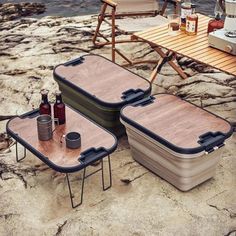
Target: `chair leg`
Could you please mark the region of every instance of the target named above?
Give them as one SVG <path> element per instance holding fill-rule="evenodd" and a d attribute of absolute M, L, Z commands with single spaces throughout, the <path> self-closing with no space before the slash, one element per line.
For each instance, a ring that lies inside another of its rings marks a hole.
<path fill-rule="evenodd" d="M 168 5 L 168 0 L 165 0 L 163 4 L 162 8 L 160 12 L 160 15 L 163 16 L 165 12 Z"/>
<path fill-rule="evenodd" d="M 103 191 L 105 191 L 109 189 L 110 187 L 111 189 L 112 183 L 112 179 L 111 168 L 110 155 L 108 155 L 108 161 L 109 177 L 109 184 L 106 188 L 105 186 L 104 175 L 104 167 L 103 158 L 101 162 L 102 177 L 102 181 Z"/>
<path fill-rule="evenodd" d="M 97 42 L 97 36 L 98 38 L 100 28 L 105 16 L 105 12 L 107 8 L 107 4 L 105 3 L 104 3 L 101 10 L 101 13 L 98 17 L 98 24 L 96 29 L 92 40 L 94 45 L 97 45 L 96 40 Z"/>
<path fill-rule="evenodd" d="M 127 58 L 124 54 L 119 51 L 118 49 L 114 48 L 114 53 L 116 53 L 120 55 L 125 61 L 127 61 L 129 66 L 133 65 L 133 62 Z"/>
<path fill-rule="evenodd" d="M 23 160 L 24 158 L 25 160 L 26 154 L 26 149 L 24 146 L 24 154 L 22 158 L 19 158 L 18 147 L 18 143 L 16 140 L 16 161 L 19 162 Z"/>
<path fill-rule="evenodd" d="M 66 172 L 66 176 L 68 187 L 70 197 L 71 203 L 72 208 L 75 208 L 81 205 L 83 201 L 83 199 L 84 185 L 86 170 L 86 168 L 83 169 L 82 185 L 81 189 L 80 202 L 77 204 L 75 204 L 73 200 L 74 196 L 72 192 L 72 191 L 69 178 L 69 174 L 67 173 Z"/>

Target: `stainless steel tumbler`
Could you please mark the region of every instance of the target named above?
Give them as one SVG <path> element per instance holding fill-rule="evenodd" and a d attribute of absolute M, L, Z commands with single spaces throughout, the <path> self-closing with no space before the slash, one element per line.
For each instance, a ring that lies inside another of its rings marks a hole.
<path fill-rule="evenodd" d="M 67 133 L 65 137 L 66 143 L 66 147 L 72 149 L 76 149 L 81 147 L 81 135 L 77 132 L 69 132 L 71 133 Z"/>
<path fill-rule="evenodd" d="M 40 115 L 39 117 L 38 115 L 37 122 L 38 138 L 38 139 L 42 141 L 46 141 L 51 139 L 53 135 L 53 128 L 52 126 L 53 124 L 51 116 L 47 115 Z"/>

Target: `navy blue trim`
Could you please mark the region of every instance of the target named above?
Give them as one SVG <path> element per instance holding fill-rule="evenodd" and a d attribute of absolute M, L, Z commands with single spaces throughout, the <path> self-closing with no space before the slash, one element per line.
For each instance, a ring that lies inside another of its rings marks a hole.
<path fill-rule="evenodd" d="M 50 159 L 42 154 L 32 146 L 25 141 L 13 131 L 9 128 L 9 124 L 13 119 L 18 118 L 23 119 L 27 117 L 31 117 L 36 115 L 37 113 L 39 116 L 39 110 L 37 109 L 26 113 L 20 116 L 15 117 L 9 120 L 6 125 L 6 130 L 8 134 L 32 153 L 36 156 L 43 162 L 56 171 L 64 173 L 70 173 L 78 171 L 97 161 L 110 154 L 116 150 L 118 144 L 116 136 L 106 129 L 76 110 L 67 105 L 65 106 L 67 106 L 74 111 L 78 113 L 85 118 L 108 133 L 114 137 L 114 141 L 115 141 L 114 145 L 109 149 L 105 149 L 104 147 L 100 147 L 99 149 L 94 150 L 98 150 L 95 157 L 91 158 L 87 158 L 86 162 L 82 162 L 81 160 L 80 164 L 78 159 L 79 164 L 75 166 L 71 167 L 65 167 L 59 166 L 50 161 Z M 90 149 L 83 151 L 78 158 L 81 156 L 84 157 L 85 155 Z M 101 150 L 102 152 L 99 151 Z"/>
<path fill-rule="evenodd" d="M 124 109 L 128 106 L 143 106 L 143 104 L 148 105 L 152 103 L 153 103 L 154 98 L 157 99 L 155 96 L 159 94 L 156 94 L 149 97 L 150 98 L 150 102 L 151 103 L 147 104 L 148 98 L 146 98 L 135 103 L 127 105 L 121 109 L 120 115 L 121 119 L 130 125 L 134 127 L 153 139 L 158 142 L 175 152 L 182 154 L 195 154 L 204 151 L 209 151 L 210 147 L 211 149 L 214 142 L 215 145 L 216 141 L 217 141 L 218 146 L 220 147 L 225 140 L 231 136 L 234 130 L 234 129 L 230 123 L 226 120 L 218 116 L 213 113 L 206 110 L 190 102 L 171 94 L 167 94 L 177 97 L 182 100 L 191 104 L 213 115 L 223 120 L 229 124 L 230 128 L 229 132 L 225 133 L 217 132 L 212 135 L 212 136 L 217 139 L 212 139 L 212 141 L 208 143 L 208 145 L 200 143 L 200 146 L 195 148 L 185 148 L 179 147 L 169 142 L 168 141 L 142 126 L 133 120 L 130 119 L 123 114 L 123 109 Z M 200 140 L 202 140 L 202 137 L 207 134 L 204 134 L 199 137 Z"/>
<path fill-rule="evenodd" d="M 111 103 L 103 101 L 91 94 L 81 88 L 77 86 L 73 83 L 57 74 L 55 73 L 56 68 L 62 65 L 66 66 L 71 65 L 84 63 L 85 57 L 90 56 L 97 56 L 103 58 L 103 59 L 108 61 L 111 62 L 111 61 L 104 57 L 99 55 L 91 54 L 86 54 L 88 55 L 81 56 L 81 57 L 57 66 L 54 68 L 53 73 L 54 79 L 59 81 L 70 87 L 79 93 L 80 93 L 87 97 L 96 103 L 107 108 L 120 109 L 125 105 L 129 103 L 129 100 L 124 100 L 120 102 L 116 103 Z M 151 85 L 150 81 L 149 81 L 143 77 L 138 75 L 133 72 L 126 69 L 115 63 L 113 64 L 115 64 L 123 69 L 128 71 L 133 74 L 140 77 L 140 79 L 142 79 L 149 83 L 149 89 L 145 91 L 142 90 L 143 94 L 143 98 L 144 97 L 150 95 L 151 91 Z M 140 100 L 142 97 L 139 97 Z"/>

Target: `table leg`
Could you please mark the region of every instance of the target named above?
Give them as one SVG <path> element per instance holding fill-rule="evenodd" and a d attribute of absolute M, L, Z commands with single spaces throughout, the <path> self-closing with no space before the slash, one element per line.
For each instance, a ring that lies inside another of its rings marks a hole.
<path fill-rule="evenodd" d="M 158 63 L 154 70 L 153 70 L 151 74 L 150 79 L 151 85 L 153 83 L 156 78 L 157 74 L 161 71 L 161 68 L 164 62 L 164 58 L 162 56 Z"/>
<path fill-rule="evenodd" d="M 161 48 L 156 46 L 157 45 L 150 44 L 150 45 L 153 49 L 153 50 L 157 52 L 161 57 L 160 61 L 155 69 L 151 75 L 150 80 L 152 84 L 155 79 L 155 78 L 160 71 L 161 70 L 157 68 L 160 66 L 158 65 L 163 64 L 163 59 L 166 58 L 167 54 L 164 53 Z M 187 75 L 184 72 L 180 66 L 176 65 L 177 64 L 172 61 L 174 60 L 171 60 L 167 61 L 172 68 L 184 79 L 187 79 Z M 176 55 L 177 54 L 172 52 L 173 58 L 176 56 Z M 168 53 L 170 52 L 169 50 Z"/>
<path fill-rule="evenodd" d="M 111 189 L 112 183 L 112 179 L 111 168 L 110 155 L 108 155 L 108 162 L 109 178 L 109 184 L 106 188 L 105 186 L 104 175 L 104 165 L 103 160 L 102 158 L 101 165 L 102 175 L 102 179 L 103 191 L 105 191 L 109 189 L 110 187 Z"/>
<path fill-rule="evenodd" d="M 84 183 L 86 171 L 86 168 L 83 169 L 82 185 L 81 190 L 80 201 L 79 203 L 75 205 L 74 200 L 73 202 L 74 195 L 73 195 L 71 187 L 69 178 L 69 174 L 67 173 L 66 172 L 66 177 L 68 186 L 69 192 L 71 203 L 72 208 L 75 208 L 81 205 L 83 201 L 84 184 Z"/>
<path fill-rule="evenodd" d="M 83 201 L 83 200 L 84 182 L 86 178 L 91 177 L 89 176 L 93 175 L 99 171 L 102 171 L 102 181 L 103 191 L 105 191 L 112 187 L 112 181 L 111 166 L 110 155 L 108 155 L 108 161 L 109 179 L 109 184 L 106 188 L 105 186 L 104 173 L 104 168 L 103 157 L 101 160 L 101 168 L 91 173 L 86 176 L 86 168 L 84 168 L 82 180 L 82 184 L 81 191 L 80 201 L 76 206 L 73 200 L 74 196 L 72 192 L 71 184 L 70 183 L 69 175 L 70 174 L 66 173 L 66 176 L 68 187 L 71 203 L 72 208 L 75 208 L 81 205 Z"/>
<path fill-rule="evenodd" d="M 182 79 L 187 79 L 188 78 L 184 71 L 182 70 L 180 66 L 176 65 L 177 64 L 172 61 L 170 61 L 168 62 L 173 69 L 180 75 Z"/>
<path fill-rule="evenodd" d="M 16 161 L 19 162 L 23 160 L 24 158 L 25 160 L 26 154 L 26 149 L 24 146 L 24 154 L 22 158 L 19 158 L 18 147 L 18 143 L 16 140 Z"/>

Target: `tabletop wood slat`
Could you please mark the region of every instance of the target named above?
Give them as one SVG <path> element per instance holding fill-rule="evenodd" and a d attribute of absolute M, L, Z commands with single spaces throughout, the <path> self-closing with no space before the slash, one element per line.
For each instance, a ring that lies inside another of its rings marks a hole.
<path fill-rule="evenodd" d="M 154 27 L 144 31 L 135 33 L 134 36 L 145 41 L 146 41 L 152 45 L 154 45 L 162 47 L 182 55 L 190 58 L 199 62 L 236 76 L 236 56 L 231 55 L 227 53 L 214 48 L 209 47 L 208 43 L 207 26 L 210 19 L 209 17 L 199 14 L 199 19 L 198 34 L 193 36 L 189 36 L 182 32 L 175 36 L 170 36 L 168 33 L 168 24 L 162 26 Z"/>

